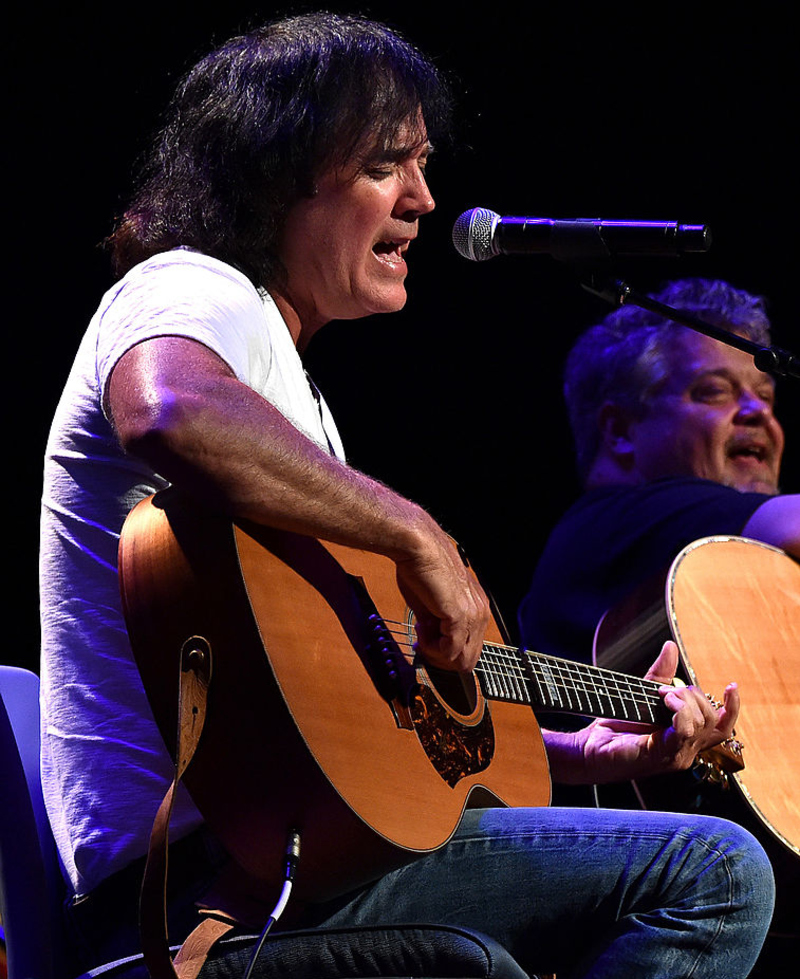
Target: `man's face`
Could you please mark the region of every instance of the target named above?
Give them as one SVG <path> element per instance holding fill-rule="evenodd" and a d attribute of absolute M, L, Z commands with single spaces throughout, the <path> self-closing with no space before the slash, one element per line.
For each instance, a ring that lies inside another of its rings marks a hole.
<path fill-rule="evenodd" d="M 670 352 L 670 369 L 667 381 L 647 407 L 644 419 L 631 424 L 635 469 L 646 480 L 675 475 L 690 475 L 715 481 L 740 490 L 774 494 L 778 492 L 779 469 L 784 445 L 783 430 L 774 415 L 774 381 L 754 366 L 752 356 L 700 334 L 689 332 Z"/>
<path fill-rule="evenodd" d="M 343 169 L 326 173 L 319 181 L 316 196 L 299 201 L 289 213 L 281 241 L 280 255 L 288 275 L 284 297 L 299 316 L 304 331 L 311 332 L 332 319 L 353 319 L 371 314 L 397 311 L 405 305 L 406 251 L 418 232 L 418 219 L 435 207 L 424 174 L 430 149 L 423 129 L 409 126 L 399 132 L 394 145 L 364 160 L 353 161 Z"/>

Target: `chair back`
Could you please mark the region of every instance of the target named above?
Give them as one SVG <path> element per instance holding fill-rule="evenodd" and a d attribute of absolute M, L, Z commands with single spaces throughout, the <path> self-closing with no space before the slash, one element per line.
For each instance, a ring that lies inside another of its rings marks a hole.
<path fill-rule="evenodd" d="M 52 836 L 42 797 L 39 763 L 39 679 L 34 673 L 17 667 L 0 666 L 0 784 L 3 788 L 0 810 L 0 912 L 5 933 L 9 979 L 60 979 L 58 968 L 62 946 L 59 905 L 64 891 Z"/>

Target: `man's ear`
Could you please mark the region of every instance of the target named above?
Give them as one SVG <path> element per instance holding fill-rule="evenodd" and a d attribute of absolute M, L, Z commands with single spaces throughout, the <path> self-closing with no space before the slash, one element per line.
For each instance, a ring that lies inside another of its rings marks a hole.
<path fill-rule="evenodd" d="M 621 467 L 626 470 L 632 469 L 634 462 L 634 447 L 633 434 L 634 418 L 629 410 L 614 402 L 605 402 L 599 411 L 598 422 L 601 450 L 609 460 L 613 460 Z"/>

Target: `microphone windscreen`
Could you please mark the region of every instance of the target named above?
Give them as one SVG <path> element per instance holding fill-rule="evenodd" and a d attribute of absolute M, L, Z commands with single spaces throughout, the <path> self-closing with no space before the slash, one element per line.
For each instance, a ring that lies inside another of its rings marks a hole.
<path fill-rule="evenodd" d="M 498 214 L 485 208 L 476 207 L 461 214 L 454 224 L 452 238 L 455 249 L 463 257 L 473 261 L 482 261 L 494 257 L 497 253 L 493 245 L 493 240 L 495 228 L 500 219 Z"/>

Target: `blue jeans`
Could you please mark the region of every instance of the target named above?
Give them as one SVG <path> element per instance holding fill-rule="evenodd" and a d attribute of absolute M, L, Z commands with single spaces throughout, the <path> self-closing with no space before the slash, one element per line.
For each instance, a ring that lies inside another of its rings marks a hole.
<path fill-rule="evenodd" d="M 558 972 L 558 979 L 613 977 L 617 979 L 745 979 L 756 960 L 771 920 L 774 898 L 773 872 L 759 843 L 737 824 L 713 817 L 599 809 L 539 808 L 474 810 L 467 813 L 449 844 L 386 876 L 356 894 L 316 910 L 312 925 L 346 925 L 421 922 L 458 925 L 482 931 L 503 944 L 527 972 Z M 238 979 L 250 955 L 242 950 L 205 964 L 200 979 Z"/>
<path fill-rule="evenodd" d="M 467 813 L 450 844 L 390 874 L 338 906 L 321 909 L 314 924 L 337 925 L 416 922 L 450 923 L 479 930 L 496 938 L 529 973 L 557 971 L 559 979 L 636 977 L 640 979 L 744 979 L 756 961 L 771 918 L 774 899 L 773 872 L 759 843 L 738 825 L 716 818 L 642 812 L 553 808 L 476 810 Z M 209 963 L 201 973 L 202 979 L 224 979 L 237 974 L 222 963 Z"/>

